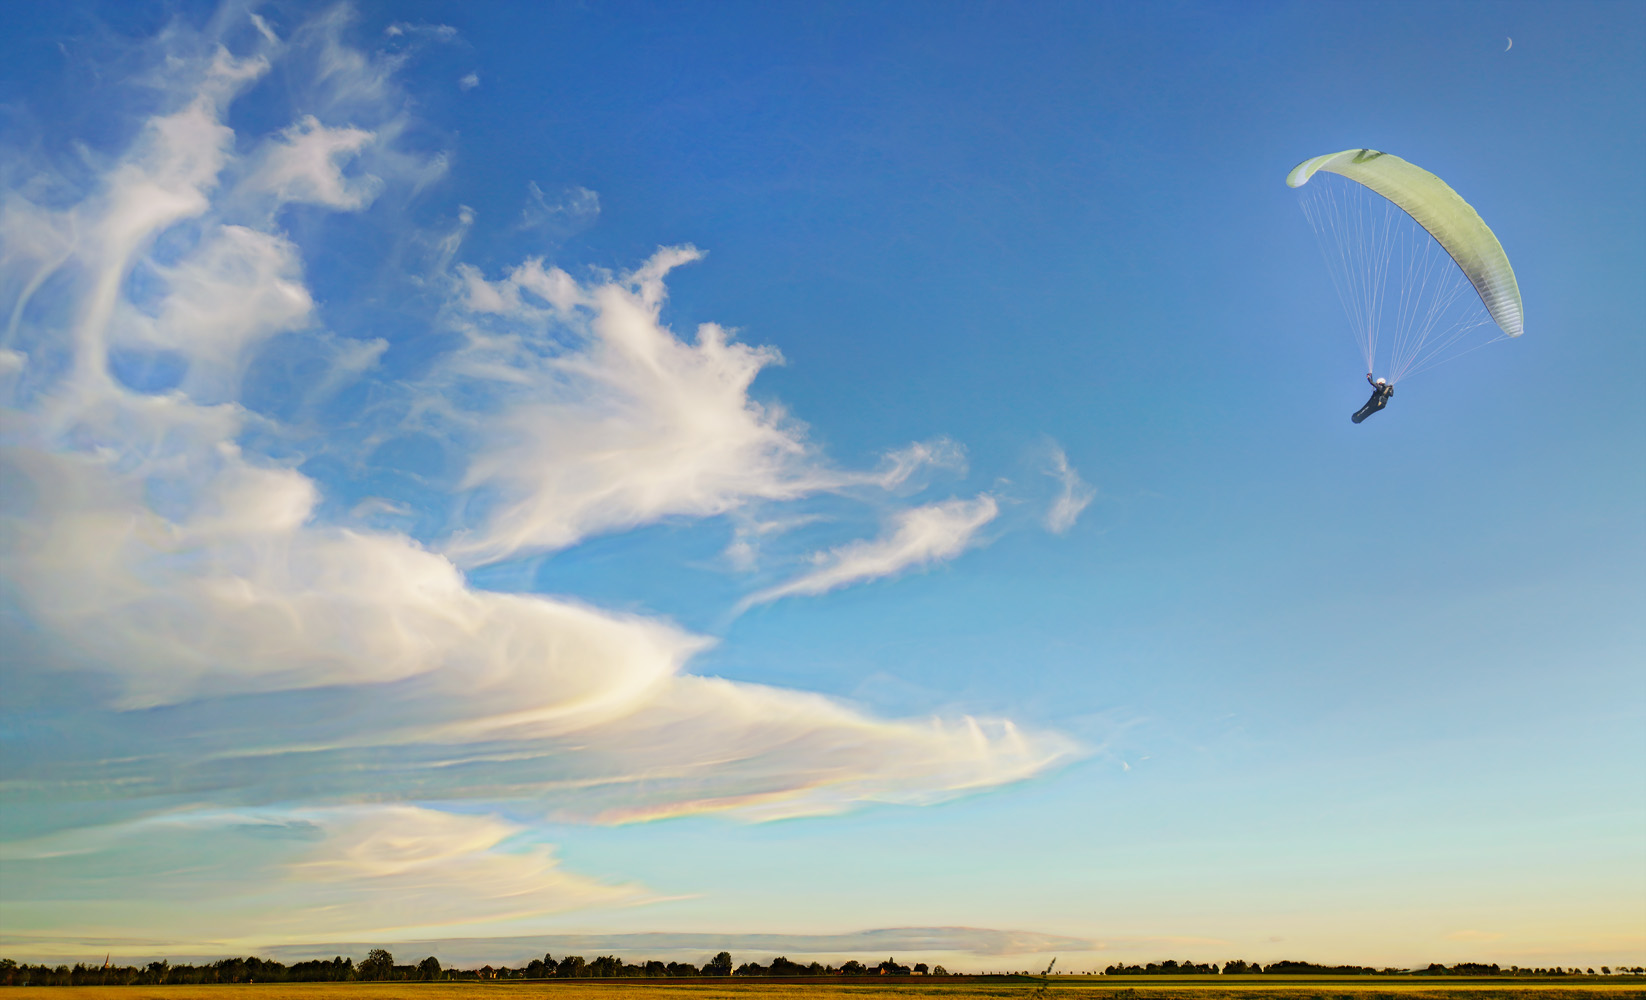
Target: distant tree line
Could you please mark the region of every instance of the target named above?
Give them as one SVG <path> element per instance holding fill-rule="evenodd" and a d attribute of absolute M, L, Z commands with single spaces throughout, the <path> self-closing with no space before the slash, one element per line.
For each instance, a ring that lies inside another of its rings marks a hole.
<path fill-rule="evenodd" d="M 184 964 L 173 965 L 166 961 L 151 962 L 146 966 L 125 966 L 76 963 L 73 967 L 19 964 L 10 959 L 0 959 L 0 986 L 27 986 L 152 985 L 269 982 L 329 982 L 367 978 L 351 959 L 340 957 L 329 960 L 304 961 L 290 965 L 254 957 L 225 959 L 199 966 Z"/>
<path fill-rule="evenodd" d="M 699 967 L 688 963 L 652 961 L 632 965 L 615 956 L 553 958 L 549 953 L 518 968 L 486 966 L 465 970 L 444 967 L 433 955 L 413 965 L 398 965 L 388 949 L 373 949 L 358 965 L 344 957 L 287 964 L 253 957 L 225 959 L 199 966 L 156 961 L 145 966 L 20 964 L 10 959 L 0 959 L 0 986 L 144 985 L 355 981 L 405 981 L 576 978 L 657 978 L 910 975 L 950 975 L 942 966 L 904 965 L 891 958 L 871 966 L 851 959 L 837 967 L 814 962 L 803 964 L 779 956 L 765 966 L 750 961 L 736 966 L 729 952 L 722 951 Z M 1296 961 L 1280 961 L 1264 965 L 1234 960 L 1223 964 L 1168 960 L 1144 965 L 1113 964 L 1103 971 L 1107 975 L 1237 975 L 1242 974 L 1527 976 L 1534 977 L 1596 975 L 1596 969 L 1500 967 L 1496 964 L 1463 963 L 1447 966 L 1436 963 L 1419 970 L 1320 965 Z M 1615 974 L 1646 976 L 1646 966 L 1616 968 Z M 1614 975 L 1613 968 L 1602 966 L 1599 975 Z"/>
<path fill-rule="evenodd" d="M 1299 961 L 1285 960 L 1263 965 L 1242 960 L 1225 962 L 1220 969 L 1216 963 L 1201 964 L 1190 961 L 1168 960 L 1144 965 L 1111 964 L 1104 971 L 1104 975 L 1296 975 L 1473 976 L 1526 976 L 1539 977 L 1596 974 L 1596 969 L 1501 967 L 1497 964 L 1460 963 L 1450 966 L 1434 963 L 1423 969 L 1387 968 L 1380 969 L 1350 965 L 1329 966 Z M 1646 966 L 1617 968 L 1616 974 L 1646 975 Z M 1614 969 L 1602 966 L 1599 974 L 1612 976 Z"/>
<path fill-rule="evenodd" d="M 556 960 L 549 954 L 520 968 L 486 966 L 478 970 L 448 973 L 454 978 L 517 979 L 566 978 L 668 978 L 869 975 L 949 975 L 941 965 L 931 969 L 924 963 L 903 965 L 890 958 L 872 967 L 851 959 L 838 967 L 814 961 L 804 964 L 779 956 L 764 966 L 752 961 L 735 966 L 731 954 L 722 951 L 699 967 L 690 963 L 651 961 L 632 965 L 615 956 L 604 956 L 589 960 L 579 956 L 569 956 Z"/>

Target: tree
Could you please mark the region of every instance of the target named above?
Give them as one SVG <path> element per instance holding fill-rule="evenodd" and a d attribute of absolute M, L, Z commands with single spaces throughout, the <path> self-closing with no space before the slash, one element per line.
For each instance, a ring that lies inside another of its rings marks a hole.
<path fill-rule="evenodd" d="M 385 949 L 377 948 L 370 951 L 366 959 L 357 966 L 359 978 L 370 980 L 382 980 L 390 978 L 393 974 L 394 968 L 394 960 L 392 954 Z"/>
<path fill-rule="evenodd" d="M 581 956 L 568 956 L 561 959 L 556 968 L 556 976 L 564 978 L 582 977 L 588 975 L 585 970 L 586 962 Z"/>
<path fill-rule="evenodd" d="M 864 975 L 867 971 L 861 963 L 855 960 L 849 960 L 840 967 L 840 974 L 845 975 Z"/>
<path fill-rule="evenodd" d="M 734 968 L 732 957 L 729 952 L 723 951 L 715 955 L 702 969 L 704 976 L 731 976 Z"/>
<path fill-rule="evenodd" d="M 949 975 L 948 971 L 941 965 L 937 965 L 932 970 L 932 975 L 941 976 L 945 976 Z"/>
<path fill-rule="evenodd" d="M 421 979 L 427 981 L 440 979 L 442 972 L 441 964 L 435 956 L 429 956 L 422 961 L 418 967 Z"/>

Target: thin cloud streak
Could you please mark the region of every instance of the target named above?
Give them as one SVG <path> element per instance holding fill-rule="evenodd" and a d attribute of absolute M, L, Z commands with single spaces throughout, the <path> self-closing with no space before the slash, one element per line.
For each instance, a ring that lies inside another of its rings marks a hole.
<path fill-rule="evenodd" d="M 1060 482 L 1061 490 L 1046 512 L 1044 523 L 1047 529 L 1055 534 L 1063 534 L 1073 527 L 1080 515 L 1096 496 L 1096 489 L 1083 481 L 1070 464 L 1062 448 L 1054 445 L 1051 466 L 1047 473 Z"/>
<path fill-rule="evenodd" d="M 995 518 L 999 511 L 997 500 L 986 494 L 970 500 L 952 500 L 905 510 L 894 516 L 892 529 L 877 540 L 857 541 L 813 557 L 819 568 L 786 582 L 751 595 L 741 603 L 741 610 L 794 595 L 817 595 L 849 585 L 896 575 L 912 567 L 920 567 L 955 558 L 971 545 L 978 530 Z"/>

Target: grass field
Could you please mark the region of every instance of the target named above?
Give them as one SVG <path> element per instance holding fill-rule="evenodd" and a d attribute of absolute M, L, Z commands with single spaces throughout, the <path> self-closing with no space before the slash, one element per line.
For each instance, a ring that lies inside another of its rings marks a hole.
<path fill-rule="evenodd" d="M 385 1000 L 406 996 L 418 1000 L 537 1000 L 805 1000 L 821 996 L 837 1000 L 983 1000 L 993 998 L 1027 1000 L 1041 988 L 1038 981 L 944 981 L 880 983 L 788 983 L 778 980 L 707 984 L 646 984 L 624 981 L 256 984 L 185 986 L 58 987 L 46 989 L 45 998 L 97 998 L 139 1000 Z M 1203 977 L 1054 977 L 1044 1000 L 1269 1000 L 1373 1000 L 1382 996 L 1400 1000 L 1511 1000 L 1532 995 L 1553 1000 L 1617 1000 L 1646 997 L 1646 982 L 1634 977 L 1597 980 L 1340 977 L 1256 977 L 1231 983 L 1218 976 L 1208 983 Z"/>

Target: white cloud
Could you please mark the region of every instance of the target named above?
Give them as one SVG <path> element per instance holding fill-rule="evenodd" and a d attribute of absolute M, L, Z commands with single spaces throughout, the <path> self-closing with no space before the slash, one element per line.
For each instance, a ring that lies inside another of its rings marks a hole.
<path fill-rule="evenodd" d="M 585 788 L 586 801 L 602 821 L 615 822 L 711 811 L 733 812 L 747 819 L 767 820 L 845 811 L 867 802 L 924 804 L 1030 777 L 1081 752 L 1075 743 L 1055 734 L 1026 732 L 1007 721 L 978 719 L 878 720 L 835 700 L 816 695 L 718 679 L 686 676 L 671 680 L 668 694 L 604 729 L 590 749 L 611 763 L 613 778 Z"/>
<path fill-rule="evenodd" d="M 998 504 L 993 497 L 983 495 L 969 501 L 957 499 L 902 511 L 895 517 L 893 530 L 875 540 L 854 542 L 814 557 L 818 568 L 789 581 L 754 594 L 743 602 L 743 607 L 766 603 L 788 596 L 819 594 L 848 585 L 894 575 L 914 566 L 922 566 L 956 557 L 970 545 L 977 531 L 998 515 Z"/>
<path fill-rule="evenodd" d="M 111 679 L 118 708 L 149 707 L 165 732 L 111 730 L 97 752 L 134 758 L 117 798 L 193 791 L 256 804 L 298 787 L 318 799 L 492 797 L 565 819 L 619 822 L 674 813 L 735 810 L 752 818 L 827 813 L 865 802 L 924 802 L 1029 776 L 1077 752 L 1073 744 L 1050 733 L 1025 733 L 1000 720 L 888 721 L 818 696 L 682 674 L 705 640 L 662 623 L 545 598 L 470 590 L 448 560 L 396 535 L 332 529 L 311 523 L 315 484 L 291 471 L 253 468 L 234 452 L 217 451 L 220 468 L 190 493 L 188 514 L 169 521 L 143 506 L 136 478 L 124 478 L 96 459 L 13 449 L 4 455 L 8 478 L 34 501 L 0 518 L 5 574 L 29 617 L 80 663 Z M 303 711 L 257 712 L 255 734 L 226 723 L 222 697 L 304 692 Z M 102 766 L 100 756 L 80 764 L 60 759 L 38 776 L 47 783 Z M 964 542 L 926 542 L 930 559 Z M 986 499 L 968 504 L 974 521 L 993 508 Z M 362 715 L 354 707 L 367 690 L 374 709 Z"/>
<path fill-rule="evenodd" d="M 382 188 L 382 180 L 370 174 L 352 177 L 344 175 L 344 166 L 377 137 L 372 132 L 356 128 L 325 128 L 313 115 L 305 117 L 282 132 L 279 138 L 266 144 L 244 184 L 248 191 L 269 193 L 281 203 L 313 203 L 344 211 L 358 210 L 369 204 Z"/>
<path fill-rule="evenodd" d="M 475 715 L 527 706 L 570 723 L 634 694 L 679 665 L 701 643 L 668 628 L 607 616 L 563 602 L 471 591 L 451 563 L 402 536 L 309 526 L 317 493 L 313 482 L 292 471 L 251 467 L 230 451 L 215 456 L 166 454 L 157 459 L 163 469 L 180 464 L 196 476 L 175 497 L 188 510 L 161 518 L 143 502 L 144 479 L 123 478 L 97 459 L 21 451 L 8 454 L 11 473 L 27 484 L 33 503 L 0 519 L 0 536 L 10 557 L 3 572 L 18 588 L 32 617 L 120 678 L 122 707 L 152 706 L 201 697 L 341 684 L 384 683 L 424 675 L 437 691 L 468 693 L 452 713 Z"/>
<path fill-rule="evenodd" d="M 878 469 L 862 476 L 860 480 L 888 491 L 896 490 L 909 484 L 914 476 L 923 469 L 938 468 L 964 473 L 967 467 L 964 447 L 946 438 L 938 438 L 930 441 L 913 443 L 905 447 L 887 453 Z M 844 477 L 843 485 L 850 483 L 850 477 Z"/>
<path fill-rule="evenodd" d="M 518 387 L 509 408 L 487 421 L 481 451 L 467 470 L 464 488 L 493 488 L 500 500 L 480 527 L 455 538 L 447 549 L 462 562 L 485 562 L 520 552 L 564 547 L 592 533 L 623 529 L 671 515 L 708 516 L 725 513 L 750 498 L 788 499 L 818 488 L 801 431 L 780 409 L 750 400 L 747 388 L 762 368 L 779 360 L 777 351 L 738 344 L 719 326 L 703 324 L 692 343 L 679 339 L 658 320 L 668 269 L 701 256 L 692 247 L 662 250 L 634 274 L 590 287 L 579 286 L 558 269 L 522 268 L 497 285 L 467 274 L 469 302 L 525 324 L 501 335 L 476 333 L 450 369 L 454 375 Z M 541 307 L 524 298 L 524 291 L 545 302 Z"/>
<path fill-rule="evenodd" d="M 165 286 L 166 293 L 152 318 L 132 310 L 116 328 L 115 342 L 178 351 L 188 359 L 189 367 L 180 388 L 198 402 L 218 402 L 235 398 L 249 352 L 271 336 L 306 324 L 314 303 L 303 283 L 296 247 L 280 235 L 227 224 L 218 227 L 178 264 L 147 263 L 146 271 Z"/>
<path fill-rule="evenodd" d="M 534 180 L 528 183 L 528 197 L 517 226 L 521 229 L 532 229 L 552 231 L 554 235 L 565 235 L 588 226 L 598 217 L 600 210 L 599 196 L 595 191 L 579 186 L 569 186 L 552 201 Z"/>
<path fill-rule="evenodd" d="M 1060 447 L 1053 447 L 1051 468 L 1046 473 L 1059 481 L 1061 490 L 1046 512 L 1044 523 L 1048 530 L 1057 534 L 1065 533 L 1072 527 L 1080 515 L 1096 496 L 1096 490 L 1084 481 L 1070 465 L 1064 452 Z"/>
<path fill-rule="evenodd" d="M 323 489 L 307 475 L 245 454 L 237 443 L 252 418 L 233 401 L 237 373 L 255 344 L 313 321 L 296 246 L 276 232 L 217 220 L 208 195 L 233 162 L 219 102 L 195 100 L 152 126 L 100 195 L 69 211 L 76 224 L 121 236 L 95 246 L 57 295 L 98 303 L 79 318 L 72 363 L 40 408 L 12 410 L 13 441 L 2 455 L 15 497 L 0 517 L 3 571 L 20 612 L 46 639 L 17 670 L 75 669 L 97 676 L 103 706 L 163 713 L 166 733 L 115 727 L 108 737 L 140 764 L 123 794 L 143 803 L 159 787 L 250 803 L 270 801 L 276 788 L 309 787 L 317 800 L 491 795 L 569 818 L 604 821 L 677 812 L 736 809 L 753 816 L 829 812 L 863 801 L 923 801 L 1032 774 L 1073 751 L 1067 741 L 989 721 L 907 722 L 876 720 L 825 698 L 683 675 L 686 663 L 707 641 L 662 622 L 600 611 L 563 599 L 473 590 L 449 558 L 400 533 L 332 527 L 316 516 Z M 507 324 L 492 333 L 478 329 L 440 377 L 498 384 L 504 407 L 468 480 L 501 492 L 500 510 L 452 548 L 497 555 L 667 516 L 719 514 L 750 498 L 779 499 L 818 489 L 898 488 L 920 467 L 958 464 L 959 450 L 945 441 L 909 446 L 869 473 L 824 470 L 780 412 L 749 400 L 748 383 L 776 352 L 735 344 L 719 327 L 703 326 L 693 344 L 680 341 L 658 321 L 667 271 L 699 254 L 665 249 L 631 275 L 584 284 L 533 261 L 493 284 L 470 275 L 468 302 L 490 290 Z M 339 188 L 330 154 L 281 160 L 282 153 L 259 159 L 242 191 L 358 209 L 366 203 Z M 176 350 L 190 370 L 176 392 L 134 393 L 104 377 L 110 340 Z M 946 514 L 986 520 L 995 508 L 988 498 L 915 511 L 900 533 L 894 563 L 944 558 L 965 541 L 939 539 Z M 221 726 L 224 699 L 280 699 L 302 696 L 304 713 L 259 712 L 255 730 Z M 195 242 L 168 264 L 143 256 L 158 232 L 189 216 L 197 219 Z M 128 302 L 118 281 L 138 259 L 151 272 L 152 303 Z M 330 355 L 332 366 L 357 373 L 384 349 L 380 341 Z M 99 760 L 47 760 L 41 786 Z M 891 563 L 852 553 L 845 574 L 895 571 Z M 378 710 L 364 717 L 349 707 L 368 690 Z M 6 265 L 27 274 L 41 262 L 19 255 Z M 322 134 L 311 122 L 278 143 Z"/>
<path fill-rule="evenodd" d="M 461 90 L 466 91 L 474 89 L 480 85 L 480 76 L 475 72 L 470 72 L 458 80 L 458 85 Z"/>
<path fill-rule="evenodd" d="M 468 336 L 427 381 L 373 387 L 403 393 L 407 426 L 426 420 L 452 445 L 479 449 L 462 485 L 483 514 L 444 551 L 403 533 L 344 526 L 409 509 L 389 495 L 328 514 L 326 484 L 306 474 L 290 429 L 241 405 L 241 378 L 277 334 L 329 343 L 303 275 L 303 248 L 274 224 L 280 206 L 297 201 L 360 212 L 379 189 L 343 167 L 369 152 L 393 163 L 394 127 L 331 128 L 307 117 L 241 158 L 223 116 L 228 99 L 268 69 L 263 55 L 236 61 L 221 54 L 177 68 L 177 108 L 155 117 L 94 191 L 67 209 L 45 209 L 11 190 L 0 218 L 0 284 L 16 334 L 0 354 L 6 439 L 0 449 L 0 562 L 9 690 L 78 720 L 95 738 L 8 754 L 7 812 L 53 827 L 62 790 L 96 785 L 99 821 L 138 840 L 113 852 L 134 867 L 127 880 L 108 874 L 113 913 L 135 927 L 153 885 L 142 872 L 172 871 L 164 891 L 203 901 L 226 879 L 224 898 L 271 910 L 301 888 L 309 934 L 406 930 L 384 899 L 453 896 L 447 923 L 507 921 L 555 906 L 603 905 L 635 894 L 567 876 L 508 822 L 428 809 L 429 802 L 506 803 L 512 815 L 607 823 L 714 810 L 756 819 L 832 812 L 869 802 L 921 803 L 1029 777 L 1078 752 L 1070 740 L 991 719 L 883 720 L 826 697 L 687 674 L 707 639 L 660 620 L 600 610 L 570 599 L 474 589 L 453 560 L 497 559 L 667 517 L 704 517 L 824 491 L 909 489 L 919 469 L 961 466 L 960 449 L 945 440 L 909 445 L 863 473 L 829 469 L 779 407 L 750 398 L 750 383 L 778 352 L 741 344 L 712 323 L 684 341 L 661 322 L 667 273 L 699 252 L 665 248 L 630 275 L 581 280 L 532 260 L 494 282 L 459 266 L 442 306 Z M 907 510 L 886 540 L 843 547 L 783 593 L 815 592 L 956 556 L 997 510 L 988 496 Z M 279 52 L 315 51 L 338 100 L 379 124 L 395 115 L 391 64 L 346 48 L 334 13 Z M 274 817 L 261 823 L 319 838 L 269 854 L 238 876 L 207 864 L 183 873 L 163 863 L 212 844 L 227 809 Z M 175 388 L 136 392 L 108 376 L 111 346 L 173 351 L 186 369 Z M 387 343 L 337 340 L 307 386 L 333 386 L 371 371 Z M 205 906 L 177 932 L 211 940 L 232 914 Z M 29 911 L 63 928 L 93 926 L 36 895 Z M 420 184 L 418 170 L 384 170 L 384 184 Z M 257 433 L 279 440 L 279 455 L 257 452 Z"/>
<path fill-rule="evenodd" d="M 170 953 L 182 948 L 233 953 L 325 939 L 361 937 L 387 943 L 411 937 L 528 933 L 556 913 L 596 906 L 630 905 L 652 897 L 640 886 L 606 883 L 564 870 L 550 847 L 525 838 L 526 827 L 495 816 L 462 814 L 404 805 L 312 809 L 210 810 L 175 813 L 7 845 L 8 906 L 36 937 L 122 941 L 136 931 L 150 938 L 138 947 Z"/>
<path fill-rule="evenodd" d="M 792 500 L 822 491 L 904 490 L 922 468 L 965 469 L 964 450 L 944 437 L 888 452 L 875 470 L 832 469 L 807 443 L 804 429 L 778 405 L 753 399 L 749 387 L 763 368 L 782 361 L 776 349 L 740 344 L 718 324 L 702 324 L 691 342 L 678 336 L 660 320 L 669 271 L 703 256 L 690 246 L 664 248 L 630 274 L 580 282 L 562 269 L 531 258 L 494 282 L 467 265 L 455 268 L 467 345 L 447 360 L 440 376 L 426 388 L 425 407 L 470 428 L 477 452 L 462 485 L 492 497 L 479 524 L 453 537 L 444 550 L 465 566 L 566 547 L 594 534 L 626 529 L 672 516 L 705 517 L 731 513 L 753 502 Z M 478 413 L 451 413 L 446 401 L 462 395 L 477 383 L 498 403 Z"/>
<path fill-rule="evenodd" d="M 723 553 L 727 561 L 734 569 L 745 571 L 753 570 L 759 562 L 761 547 L 767 541 L 782 534 L 815 522 L 821 519 L 819 515 L 800 515 L 762 519 L 755 517 L 736 517 L 733 539 Z"/>

